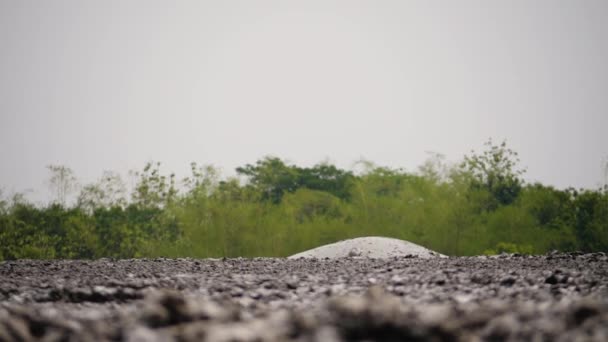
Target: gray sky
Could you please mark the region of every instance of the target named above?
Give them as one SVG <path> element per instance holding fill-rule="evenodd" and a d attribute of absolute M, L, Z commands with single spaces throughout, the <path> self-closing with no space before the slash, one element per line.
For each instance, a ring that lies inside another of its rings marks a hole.
<path fill-rule="evenodd" d="M 142 167 L 147 160 L 163 161 L 165 170 L 185 175 L 191 161 L 219 166 L 229 175 L 235 167 L 272 154 L 305 166 L 327 159 L 346 169 L 362 157 L 383 165 L 414 170 L 427 158 L 426 150 L 445 154 L 448 160 L 457 161 L 472 149 L 480 150 L 487 139 L 504 140 L 519 153 L 529 180 L 557 186 L 594 187 L 603 182 L 602 161 L 608 153 L 608 0 L 413 1 L 223 1 L 85 1 L 0 0 L 0 186 L 8 192 L 35 188 L 34 198 L 43 198 L 46 164 L 61 164 L 71 167 L 83 182 L 96 180 L 105 169 L 125 172 Z"/>

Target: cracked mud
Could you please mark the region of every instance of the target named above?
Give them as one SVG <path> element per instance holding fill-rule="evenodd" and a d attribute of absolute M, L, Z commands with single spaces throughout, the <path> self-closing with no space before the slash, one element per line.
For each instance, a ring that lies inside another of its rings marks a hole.
<path fill-rule="evenodd" d="M 61 341 L 72 340 L 95 341 L 105 340 L 120 341 L 393 341 L 413 340 L 428 341 L 541 341 L 608 340 L 608 258 L 605 254 L 556 253 L 542 256 L 455 257 L 430 259 L 408 258 L 379 259 L 349 258 L 331 260 L 262 258 L 256 259 L 159 259 L 75 261 L 6 261 L 0 263 L 0 341 Z"/>

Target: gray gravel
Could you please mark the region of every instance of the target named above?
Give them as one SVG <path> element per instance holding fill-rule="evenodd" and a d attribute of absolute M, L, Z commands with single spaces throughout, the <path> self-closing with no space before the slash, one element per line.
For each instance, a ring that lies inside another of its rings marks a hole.
<path fill-rule="evenodd" d="M 424 258 L 408 257 L 385 259 L 350 258 L 336 259 L 287 259 L 277 258 L 204 260 L 184 259 L 161 259 L 74 261 L 9 261 L 0 263 L 0 341 L 36 340 L 51 341 L 87 340 L 144 341 L 401 341 L 405 340 L 436 341 L 577 341 L 608 341 L 608 258 L 605 254 L 555 253 L 543 256 L 504 255 L 495 257 Z"/>

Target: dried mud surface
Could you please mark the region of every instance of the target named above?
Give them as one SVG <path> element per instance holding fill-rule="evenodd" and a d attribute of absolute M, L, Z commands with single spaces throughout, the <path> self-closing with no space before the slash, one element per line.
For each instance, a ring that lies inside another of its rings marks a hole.
<path fill-rule="evenodd" d="M 350 258 L 331 260 L 303 259 L 292 260 L 275 258 L 205 260 L 183 259 L 161 259 L 74 261 L 36 261 L 28 260 L 0 262 L 0 341 L 38 340 L 49 341 L 106 341 L 383 341 L 417 340 L 422 341 L 573 341 L 608 341 L 608 257 L 604 254 L 554 254 L 540 256 L 467 257 L 426 259 L 411 258 L 373 259 Z"/>

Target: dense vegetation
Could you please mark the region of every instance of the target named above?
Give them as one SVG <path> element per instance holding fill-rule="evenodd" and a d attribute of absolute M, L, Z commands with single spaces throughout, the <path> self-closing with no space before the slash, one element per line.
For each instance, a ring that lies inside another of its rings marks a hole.
<path fill-rule="evenodd" d="M 46 206 L 34 206 L 19 195 L 0 200 L 0 260 L 21 258 L 186 257 L 284 256 L 323 244 L 357 236 L 378 235 L 405 239 L 449 255 L 471 255 L 502 252 L 543 253 L 552 250 L 608 251 L 608 189 L 586 190 L 558 189 L 540 184 L 526 184 L 522 179 L 523 170 L 518 169 L 517 154 L 504 144 L 494 145 L 490 140 L 481 154 L 473 152 L 457 165 L 447 166 L 439 155 L 435 155 L 415 172 L 376 166 L 368 162 L 360 162 L 362 170 L 356 173 L 323 163 L 310 167 L 291 165 L 280 159 L 271 157 L 237 168 L 238 178 L 221 179 L 216 169 L 192 164 L 190 177 L 177 182 L 174 175 L 162 175 L 159 163 L 149 163 L 136 176 L 136 185 L 128 196 L 123 182 L 117 174 L 106 172 L 97 183 L 78 188 L 72 170 L 62 166 L 50 166 L 50 184 L 56 200 Z M 67 205 L 69 194 L 77 191 L 77 200 Z"/>

